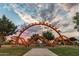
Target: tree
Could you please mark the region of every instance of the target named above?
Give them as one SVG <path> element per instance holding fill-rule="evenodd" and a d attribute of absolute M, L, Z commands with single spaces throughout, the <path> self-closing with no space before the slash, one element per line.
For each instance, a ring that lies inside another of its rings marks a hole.
<path fill-rule="evenodd" d="M 54 35 L 49 31 L 45 31 L 47 32 L 43 32 L 42 36 L 43 34 L 43 38 L 44 37 L 49 40 L 53 40 L 54 39 Z"/>
<path fill-rule="evenodd" d="M 73 37 L 68 38 L 72 41 L 74 41 L 79 40 L 77 39 L 74 37 Z"/>
<path fill-rule="evenodd" d="M 12 35 L 14 32 L 15 34 L 15 31 L 17 27 L 17 25 L 16 27 L 14 23 L 11 22 L 13 21 L 10 21 L 4 14 L 1 19 L 0 17 L 0 42 L 4 42 L 6 40 L 5 37 L 5 36 Z"/>
<path fill-rule="evenodd" d="M 75 30 L 76 28 L 79 32 L 79 13 L 78 11 L 74 17 L 73 16 L 74 21 L 72 22 L 76 23 Z"/>
<path fill-rule="evenodd" d="M 39 34 L 33 34 L 31 37 L 31 39 L 35 40 L 36 42 L 39 38 Z"/>

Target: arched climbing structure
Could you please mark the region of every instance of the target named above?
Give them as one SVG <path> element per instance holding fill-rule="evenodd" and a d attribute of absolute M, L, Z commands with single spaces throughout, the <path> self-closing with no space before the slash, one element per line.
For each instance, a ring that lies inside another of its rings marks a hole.
<path fill-rule="evenodd" d="M 40 25 L 46 26 L 51 28 L 53 30 L 59 35 L 59 39 L 62 39 L 60 40 L 64 42 L 65 39 L 63 38 L 66 37 L 68 41 L 68 38 L 66 36 L 63 37 L 60 32 L 60 30 L 51 24 L 50 24 L 46 22 L 40 22 L 38 23 L 33 23 L 28 25 L 23 28 L 22 29 L 20 32 L 20 34 L 18 35 L 15 43 L 18 44 L 19 38 L 23 43 L 25 45 L 24 43 L 26 43 L 23 38 L 20 37 L 26 30 L 33 26 Z M 56 41 L 55 39 L 54 43 Z M 57 39 L 57 38 L 56 37 L 56 39 Z"/>

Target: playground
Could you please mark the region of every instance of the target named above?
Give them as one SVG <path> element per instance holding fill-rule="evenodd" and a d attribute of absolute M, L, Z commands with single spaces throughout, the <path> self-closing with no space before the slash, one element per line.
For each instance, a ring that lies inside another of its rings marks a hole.
<path fill-rule="evenodd" d="M 6 4 L 0 4 L 0 56 L 79 56 L 79 10 L 78 12 L 79 8 L 79 4 L 52 4 L 54 3 L 48 4 L 50 3 L 44 4 L 39 4 L 41 3 L 34 4 L 36 3 L 30 4 L 25 3 L 23 4 L 16 4 L 18 3 L 13 4 L 9 4 L 5 3 Z"/>
<path fill-rule="evenodd" d="M 12 36 L 11 39 L 13 39 L 8 42 L 11 44 L 7 45 L 2 45 L 0 49 L 0 55 L 17 55 L 21 56 L 19 55 L 30 56 L 52 56 L 63 55 L 67 55 L 65 56 L 70 55 L 79 55 L 79 53 L 77 52 L 79 52 L 78 48 L 79 48 L 78 44 L 77 46 L 76 43 L 73 41 L 75 39 L 73 38 L 69 38 L 64 35 L 62 35 L 60 30 L 57 30 L 59 29 L 55 27 L 48 23 L 44 22 L 39 22 L 41 23 L 33 23 L 27 26 L 23 27 L 20 31 L 20 32 L 18 36 Z M 53 39 L 49 40 L 45 37 L 41 36 L 37 34 L 35 34 L 32 36 L 30 36 L 32 37 L 26 40 L 28 41 L 24 40 L 26 39 L 20 36 L 28 29 L 33 26 L 37 26 L 35 25 L 41 25 L 46 26 L 50 28 L 56 32 L 59 36 L 57 37 L 53 37 L 51 38 Z M 46 51 L 48 52 L 43 52 Z M 71 40 L 69 39 L 73 39 Z M 62 47 L 63 46 L 65 47 Z M 68 52 L 65 52 L 66 51 Z"/>
<path fill-rule="evenodd" d="M 38 22 L 40 23 L 35 23 L 29 24 L 29 25 L 24 27 L 20 30 L 20 34 L 17 36 L 15 36 L 11 37 L 13 42 L 14 42 L 15 45 L 20 45 L 18 44 L 23 45 L 26 47 L 29 47 L 33 45 L 34 46 L 39 44 L 39 47 L 41 45 L 45 45 L 51 47 L 55 47 L 57 45 L 61 44 L 66 45 L 70 45 L 74 43 L 69 39 L 69 38 L 65 36 L 60 33 L 62 31 L 58 30 L 59 29 L 50 24 L 45 22 Z M 46 38 L 42 36 L 39 36 L 39 34 L 35 34 L 35 35 L 28 39 L 27 38 L 27 42 L 26 43 L 25 38 L 22 38 L 21 35 L 28 29 L 33 26 L 37 26 L 35 25 L 43 25 L 48 27 L 55 31 L 59 36 L 60 37 L 52 38 L 54 40 L 49 40 Z M 21 41 L 21 44 L 18 42 Z"/>

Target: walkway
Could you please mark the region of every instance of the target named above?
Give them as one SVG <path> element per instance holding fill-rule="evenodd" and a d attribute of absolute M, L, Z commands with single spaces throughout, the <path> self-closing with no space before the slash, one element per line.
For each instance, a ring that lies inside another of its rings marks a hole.
<path fill-rule="evenodd" d="M 23 55 L 25 56 L 57 56 L 57 55 L 46 48 L 33 48 L 28 52 Z"/>

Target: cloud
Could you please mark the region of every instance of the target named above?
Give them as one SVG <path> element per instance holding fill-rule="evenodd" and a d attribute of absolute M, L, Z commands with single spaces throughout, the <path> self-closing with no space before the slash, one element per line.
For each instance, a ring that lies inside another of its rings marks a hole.
<path fill-rule="evenodd" d="M 16 14 L 18 14 L 22 20 L 23 20 L 27 23 L 29 23 L 38 22 L 38 21 L 34 19 L 29 15 L 21 10 L 17 7 L 17 4 L 10 4 L 11 8 L 12 7 Z"/>
<path fill-rule="evenodd" d="M 72 30 L 73 32 L 74 28 L 74 25 L 72 17 L 74 16 L 77 11 L 79 11 L 79 4 L 67 3 L 69 4 L 57 4 L 49 3 L 51 4 L 47 3 L 45 4 L 44 2 L 43 4 L 41 3 L 37 4 L 39 3 L 35 4 L 20 4 L 22 5 L 17 4 L 10 4 L 11 6 L 14 10 L 20 17 L 20 18 L 26 22 L 27 23 L 31 23 L 36 22 L 43 21 L 47 20 L 48 21 L 52 24 L 53 24 L 60 29 L 61 29 L 62 32 L 66 32 Z M 19 7 L 17 6 L 19 5 Z"/>

